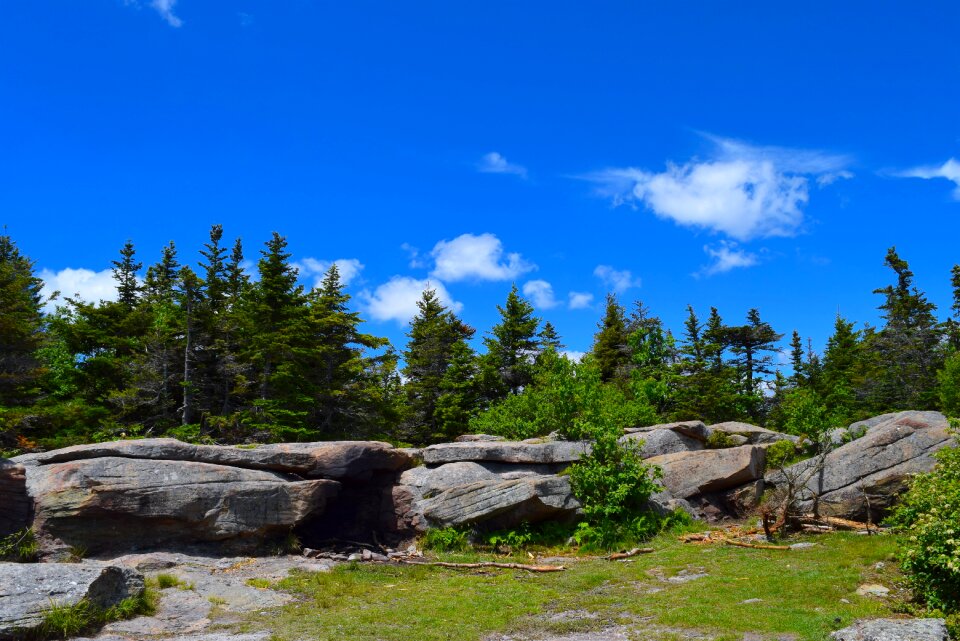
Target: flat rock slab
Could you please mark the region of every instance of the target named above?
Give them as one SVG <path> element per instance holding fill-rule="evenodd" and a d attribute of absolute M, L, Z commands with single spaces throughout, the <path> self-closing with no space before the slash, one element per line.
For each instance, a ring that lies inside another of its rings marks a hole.
<path fill-rule="evenodd" d="M 24 632 L 33 630 L 42 624 L 45 612 L 54 604 L 65 606 L 73 605 L 85 598 L 93 605 L 105 609 L 113 606 L 127 598 L 139 595 L 144 589 L 144 577 L 135 570 L 112 564 L 92 562 L 78 564 L 51 563 L 45 564 L 30 564 L 0 563 L 0 639 L 21 639 Z"/>
<path fill-rule="evenodd" d="M 307 518 L 322 512 L 327 500 L 338 494 L 340 483 L 332 480 L 291 481 L 279 473 L 192 462 L 111 457 L 103 457 L 27 467 L 27 487 L 35 503 L 34 530 L 48 550 L 64 545 L 82 547 L 92 553 L 108 550 L 129 550 L 203 541 L 234 541 L 239 547 L 260 545 L 272 537 L 281 536 Z"/>
<path fill-rule="evenodd" d="M 448 443 L 433 445 L 426 448 L 422 451 L 424 463 L 428 465 L 437 465 L 461 461 L 480 461 L 528 464 L 546 464 L 573 463 L 590 451 L 590 445 L 586 442 L 552 441 L 540 443 L 518 442 L 492 442 L 479 441 L 473 442 Z"/>
<path fill-rule="evenodd" d="M 715 449 L 668 454 L 647 459 L 647 463 L 659 466 L 664 472 L 662 483 L 672 497 L 685 499 L 700 494 L 715 492 L 743 485 L 761 478 L 764 470 L 765 448 L 749 445 L 744 446 L 724 449 Z"/>
<path fill-rule="evenodd" d="M 193 462 L 205 463 L 256 470 L 266 470 L 296 474 L 308 478 L 347 479 L 367 479 L 375 472 L 385 471 L 394 472 L 411 467 L 415 462 L 411 453 L 383 442 L 350 441 L 234 446 L 195 445 L 168 438 L 158 438 L 80 445 L 38 454 L 23 455 L 12 460 L 31 465 L 43 465 L 106 457 Z"/>
<path fill-rule="evenodd" d="M 623 431 L 628 434 L 635 433 L 651 432 L 661 430 L 669 430 L 674 432 L 703 442 L 707 441 L 710 435 L 710 429 L 701 421 L 684 421 L 633 428 L 628 428 Z"/>
<path fill-rule="evenodd" d="M 735 421 L 729 421 L 712 425 L 708 428 L 711 433 L 718 432 L 725 433 L 732 436 L 735 435 L 743 436 L 751 444 L 768 444 L 783 440 L 788 440 L 795 443 L 799 441 L 799 437 L 778 432 L 754 425 Z"/>
<path fill-rule="evenodd" d="M 831 639 L 838 641 L 948 641 L 948 634 L 944 619 L 876 619 L 857 622 L 853 625 L 831 634 Z"/>
<path fill-rule="evenodd" d="M 627 434 L 620 438 L 621 442 L 642 442 L 640 451 L 643 458 L 648 458 L 672 453 L 703 450 L 705 446 L 703 441 L 671 429 L 657 429 L 649 431 L 640 431 Z"/>

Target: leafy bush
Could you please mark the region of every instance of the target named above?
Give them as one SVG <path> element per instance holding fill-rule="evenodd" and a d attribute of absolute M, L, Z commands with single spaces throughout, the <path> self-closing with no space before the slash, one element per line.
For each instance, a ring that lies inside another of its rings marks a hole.
<path fill-rule="evenodd" d="M 0 561 L 25 562 L 31 562 L 37 559 L 38 549 L 37 543 L 32 528 L 28 528 L 15 532 L 0 540 Z"/>
<path fill-rule="evenodd" d="M 469 530 L 450 527 L 430 529 L 426 533 L 422 541 L 422 546 L 429 550 L 450 552 L 457 551 L 463 551 L 469 548 L 469 538 L 470 534 Z"/>
<path fill-rule="evenodd" d="M 706 442 L 706 447 L 709 449 L 721 449 L 733 447 L 735 444 L 730 434 L 718 430 L 716 431 L 712 431 Z"/>
<path fill-rule="evenodd" d="M 950 613 L 960 611 L 960 447 L 948 447 L 934 454 L 938 461 L 933 471 L 915 477 L 901 504 L 894 514 L 893 520 L 904 532 L 900 556 L 901 564 L 909 579 L 916 596 L 932 607 Z M 955 430 L 960 428 L 960 424 L 955 419 L 952 423 Z"/>
<path fill-rule="evenodd" d="M 787 393 L 781 406 L 782 425 L 783 431 L 790 434 L 806 437 L 814 442 L 820 442 L 834 422 L 817 394 L 811 390 L 804 388 L 798 388 Z"/>
<path fill-rule="evenodd" d="M 785 440 L 781 440 L 773 443 L 766 448 L 766 465 L 768 469 L 779 469 L 788 466 L 796 457 L 797 451 L 796 447 L 791 441 Z"/>
<path fill-rule="evenodd" d="M 583 438 L 582 424 L 592 424 L 600 414 L 623 427 L 652 424 L 658 418 L 646 398 L 633 397 L 615 385 L 602 383 L 598 366 L 589 357 L 578 364 L 550 349 L 539 355 L 535 368 L 533 383 L 522 393 L 509 396 L 470 420 L 470 431 L 477 433 L 497 434 L 512 439 L 522 439 L 546 435 L 557 430 L 567 438 L 578 439 Z"/>
<path fill-rule="evenodd" d="M 955 352 L 947 358 L 942 370 L 937 373 L 938 389 L 942 411 L 949 415 L 960 416 L 960 352 Z"/>

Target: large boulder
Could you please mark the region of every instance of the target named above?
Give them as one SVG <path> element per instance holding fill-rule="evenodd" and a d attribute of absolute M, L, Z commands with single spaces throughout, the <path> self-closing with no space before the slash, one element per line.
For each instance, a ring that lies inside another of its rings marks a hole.
<path fill-rule="evenodd" d="M 875 619 L 859 621 L 848 627 L 832 633 L 830 638 L 836 641 L 948 641 L 949 635 L 944 619 Z"/>
<path fill-rule="evenodd" d="M 701 450 L 705 448 L 703 441 L 691 437 L 681 432 L 670 429 L 658 429 L 650 431 L 637 431 L 625 435 L 619 439 L 623 442 L 642 442 L 641 451 L 642 458 L 649 458 L 666 454 Z"/>
<path fill-rule="evenodd" d="M 23 639 L 42 625 L 46 611 L 53 605 L 70 606 L 77 604 L 82 598 L 98 608 L 106 609 L 118 604 L 125 599 L 140 595 L 144 588 L 144 576 L 132 569 L 103 563 L 85 562 L 81 564 L 44 563 L 37 564 L 0 563 L 0 639 Z"/>
<path fill-rule="evenodd" d="M 30 526 L 32 503 L 26 491 L 26 469 L 21 465 L 5 459 L 0 459 L 0 538 Z"/>
<path fill-rule="evenodd" d="M 761 447 L 747 445 L 739 447 L 674 453 L 650 458 L 646 462 L 660 467 L 663 471 L 662 485 L 675 498 L 686 499 L 699 495 L 718 492 L 743 485 L 762 477 L 765 463 L 765 449 Z"/>
<path fill-rule="evenodd" d="M 424 463 L 428 465 L 438 465 L 455 462 L 465 461 L 531 464 L 550 464 L 573 463 L 590 451 L 590 443 L 565 441 L 529 442 L 500 442 L 476 441 L 472 442 L 446 443 L 429 446 L 422 451 Z"/>
<path fill-rule="evenodd" d="M 659 431 L 660 430 L 669 430 L 688 437 L 704 442 L 708 440 L 710 433 L 709 428 L 701 421 L 698 420 L 694 421 L 687 421 L 659 424 L 642 427 L 627 428 L 623 431 L 628 434 Z"/>
<path fill-rule="evenodd" d="M 935 464 L 932 453 L 952 442 L 947 419 L 938 412 L 907 411 L 894 414 L 869 426 L 865 435 L 834 450 L 821 459 L 817 458 L 805 460 L 783 471 L 767 475 L 767 484 L 782 486 L 789 482 L 803 485 L 800 492 L 801 509 L 811 510 L 816 499 L 820 514 L 864 521 L 868 515 L 875 520 L 879 520 L 906 488 L 912 475 L 931 470 Z"/>
<path fill-rule="evenodd" d="M 65 546 L 77 546 L 92 552 L 136 549 L 205 542 L 226 542 L 238 548 L 256 548 L 265 541 L 285 534 L 304 520 L 322 512 L 327 501 L 338 493 L 340 482 L 329 480 L 295 481 L 279 473 L 192 462 L 111 457 L 103 457 L 27 466 L 27 487 L 35 505 L 34 529 L 46 552 L 51 553 Z"/>
<path fill-rule="evenodd" d="M 295 474 L 306 478 L 349 479 L 363 480 L 378 472 L 394 472 L 409 468 L 415 463 L 411 453 L 382 442 L 353 441 L 227 446 L 195 445 L 168 438 L 119 441 L 75 446 L 44 453 L 24 455 L 13 460 L 27 465 L 38 464 L 42 465 L 108 457 L 206 463 L 255 470 L 266 470 Z"/>
<path fill-rule="evenodd" d="M 536 522 L 548 519 L 559 520 L 572 517 L 579 511 L 580 505 L 573 496 L 568 477 L 560 476 L 538 476 L 511 480 L 483 480 L 451 488 L 423 501 L 421 509 L 427 522 L 440 527 L 469 525 L 491 529 L 515 527 L 525 522 Z"/>
<path fill-rule="evenodd" d="M 727 434 L 729 436 L 740 436 L 745 438 L 747 443 L 752 444 L 770 444 L 778 441 L 787 440 L 795 443 L 799 441 L 799 437 L 781 433 L 761 427 L 746 423 L 731 421 L 716 424 L 709 426 L 710 434 L 718 432 Z"/>

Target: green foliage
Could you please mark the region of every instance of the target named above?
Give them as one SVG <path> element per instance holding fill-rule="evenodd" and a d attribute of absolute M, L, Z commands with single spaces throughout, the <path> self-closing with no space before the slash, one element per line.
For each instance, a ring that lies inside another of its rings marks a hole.
<path fill-rule="evenodd" d="M 156 575 L 157 588 L 161 590 L 177 587 L 184 586 L 185 582 L 175 575 L 164 573 Z"/>
<path fill-rule="evenodd" d="M 39 550 L 32 528 L 27 528 L 13 533 L 1 539 L 0 540 L 0 561 L 17 562 L 25 563 L 35 561 Z"/>
<path fill-rule="evenodd" d="M 805 437 L 813 442 L 819 442 L 833 425 L 833 421 L 829 415 L 828 411 L 815 392 L 807 388 L 796 388 L 786 393 L 780 409 L 782 417 L 782 428 L 786 433 Z"/>
<path fill-rule="evenodd" d="M 483 396 L 488 402 L 502 399 L 511 394 L 517 394 L 531 383 L 533 375 L 532 357 L 542 348 L 538 336 L 539 317 L 534 316 L 534 307 L 520 295 L 518 288 L 514 283 L 503 306 L 497 306 L 500 316 L 500 322 L 493 326 L 483 341 L 487 351 L 480 359 L 480 378 Z"/>
<path fill-rule="evenodd" d="M 148 590 L 144 590 L 140 594 L 123 600 L 110 608 L 104 609 L 96 606 L 86 599 L 82 599 L 72 605 L 62 605 L 51 600 L 50 605 L 43 613 L 43 621 L 33 632 L 23 637 L 30 641 L 45 641 L 49 639 L 64 639 L 77 636 L 84 633 L 92 632 L 107 623 L 140 615 L 150 615 L 155 611 L 156 597 Z"/>
<path fill-rule="evenodd" d="M 792 463 L 797 455 L 797 448 L 790 440 L 781 440 L 770 444 L 766 449 L 766 465 L 768 469 L 780 469 L 786 467 Z"/>
<path fill-rule="evenodd" d="M 946 360 L 943 369 L 937 373 L 939 397 L 942 411 L 947 415 L 960 416 L 960 350 L 950 355 Z"/>
<path fill-rule="evenodd" d="M 722 449 L 734 447 L 735 443 L 731 435 L 726 432 L 717 430 L 712 431 L 706 442 L 706 447 L 709 449 Z"/>
<path fill-rule="evenodd" d="M 427 531 L 424 536 L 421 543 L 424 549 L 443 552 L 464 551 L 468 549 L 470 545 L 469 539 L 471 532 L 467 529 L 461 529 L 450 527 L 445 528 L 434 528 Z"/>
<path fill-rule="evenodd" d="M 933 471 L 916 476 L 892 520 L 903 532 L 900 561 L 916 595 L 931 607 L 954 613 L 960 611 L 960 447 L 955 446 L 942 449 L 935 454 L 938 462 Z M 954 429 L 960 428 L 960 423 L 953 421 Z"/>

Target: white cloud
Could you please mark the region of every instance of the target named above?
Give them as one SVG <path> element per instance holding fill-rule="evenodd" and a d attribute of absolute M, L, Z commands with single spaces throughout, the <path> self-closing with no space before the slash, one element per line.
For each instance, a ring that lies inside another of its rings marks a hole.
<path fill-rule="evenodd" d="M 552 286 L 547 280 L 531 280 L 524 284 L 522 290 L 524 295 L 530 298 L 536 308 L 543 309 L 550 309 L 559 305 L 559 301 L 556 300 Z"/>
<path fill-rule="evenodd" d="M 594 275 L 602 280 L 606 286 L 615 292 L 621 293 L 631 288 L 641 286 L 641 279 L 633 277 L 632 273 L 628 270 L 617 270 L 609 265 L 598 265 L 594 271 Z"/>
<path fill-rule="evenodd" d="M 394 320 L 404 325 L 418 313 L 417 303 L 425 290 L 430 289 L 435 291 L 441 303 L 456 313 L 462 310 L 463 304 L 454 300 L 441 282 L 434 280 L 418 279 L 401 276 L 395 276 L 387 282 L 377 287 L 372 293 L 367 290 L 360 292 L 359 296 L 371 318 L 380 321 Z"/>
<path fill-rule="evenodd" d="M 960 162 L 953 158 L 949 158 L 942 166 L 927 166 L 917 167 L 898 174 L 901 177 L 906 177 L 928 179 L 945 179 L 955 183 L 953 194 L 954 199 L 960 200 Z"/>
<path fill-rule="evenodd" d="M 641 203 L 661 218 L 672 220 L 678 224 L 722 233 L 741 241 L 759 237 L 792 236 L 798 233 L 804 220 L 803 209 L 809 199 L 809 181 L 813 177 L 821 187 L 853 175 L 845 168 L 852 162 L 850 157 L 820 151 L 754 146 L 735 140 L 707 136 L 715 145 L 714 157 L 707 161 L 692 160 L 681 165 L 669 163 L 664 172 L 652 172 L 636 168 L 612 168 L 585 176 L 598 184 L 598 193 L 612 198 L 616 205 Z"/>
<path fill-rule="evenodd" d="M 430 276 L 446 281 L 453 282 L 465 280 L 482 280 L 497 281 L 514 279 L 522 274 L 537 269 L 535 265 L 523 259 L 519 253 L 504 254 L 502 242 L 493 234 L 486 233 L 481 235 L 464 234 L 450 241 L 441 241 L 436 244 L 431 253 L 435 261 L 435 267 Z"/>
<path fill-rule="evenodd" d="M 326 273 L 333 264 L 337 265 L 341 283 L 346 287 L 358 276 L 365 266 L 357 259 L 347 259 L 343 258 L 332 261 L 326 261 L 308 257 L 294 263 L 293 266 L 297 268 L 302 277 L 313 277 L 313 287 L 320 287 Z"/>
<path fill-rule="evenodd" d="M 401 249 L 407 253 L 409 257 L 409 267 L 415 269 L 424 268 L 426 266 L 423 260 L 421 260 L 419 249 L 405 242 L 401 244 Z"/>
<path fill-rule="evenodd" d="M 111 269 L 107 269 L 97 272 L 87 269 L 66 268 L 57 272 L 46 269 L 41 270 L 38 275 L 44 282 L 41 292 L 42 296 L 47 299 L 56 292 L 60 292 L 59 299 L 46 303 L 46 311 L 51 312 L 57 307 L 66 304 L 65 298 L 77 298 L 85 302 L 92 303 L 103 301 L 114 301 L 117 297 L 116 283 Z"/>
<path fill-rule="evenodd" d="M 594 299 L 594 294 L 587 292 L 570 291 L 569 294 L 569 300 L 568 305 L 570 309 L 587 309 L 591 307 Z"/>
<path fill-rule="evenodd" d="M 488 173 L 513 174 L 525 178 L 527 177 L 527 169 L 520 165 L 508 162 L 504 156 L 497 152 L 490 152 L 483 156 L 477 166 L 479 172 Z"/>
<path fill-rule="evenodd" d="M 758 256 L 739 248 L 735 242 L 723 241 L 714 246 L 704 245 L 704 251 L 713 261 L 694 275 L 710 276 L 730 271 L 737 268 L 743 268 L 757 265 L 759 261 Z"/>
<path fill-rule="evenodd" d="M 586 352 L 570 350 L 562 351 L 561 350 L 560 354 L 569 360 L 575 362 L 579 362 L 586 356 Z"/>
<path fill-rule="evenodd" d="M 171 26 L 176 28 L 181 27 L 183 23 L 181 19 L 173 13 L 177 0 L 149 0 L 149 6 L 154 10 Z M 129 6 L 140 7 L 143 5 L 141 0 L 123 0 L 124 4 Z"/>

